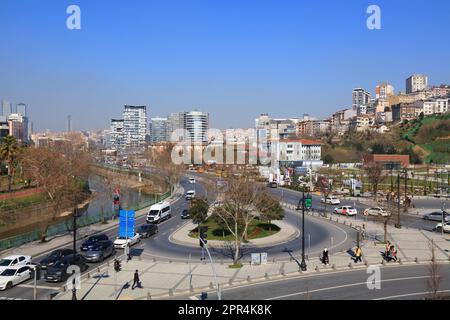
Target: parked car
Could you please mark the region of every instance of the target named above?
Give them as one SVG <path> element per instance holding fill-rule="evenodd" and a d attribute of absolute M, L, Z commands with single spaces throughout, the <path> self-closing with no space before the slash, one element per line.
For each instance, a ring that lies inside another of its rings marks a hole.
<path fill-rule="evenodd" d="M 72 255 L 74 253 L 72 249 L 59 249 L 54 251 L 49 255 L 45 258 L 40 261 L 40 265 L 42 269 L 45 269 L 53 265 L 58 261 L 67 256 Z"/>
<path fill-rule="evenodd" d="M 326 198 L 322 198 L 321 201 L 323 203 L 335 205 L 339 205 L 340 204 L 340 200 L 337 198 L 333 196 L 330 196 L 325 199 Z"/>
<path fill-rule="evenodd" d="M 189 219 L 190 217 L 189 210 L 186 209 L 182 211 L 181 215 L 181 219 Z"/>
<path fill-rule="evenodd" d="M 114 245 L 111 240 L 108 240 L 104 241 L 99 241 L 92 246 L 91 245 L 89 250 L 85 252 L 83 256 L 87 263 L 88 262 L 103 262 L 106 258 L 111 256 L 115 254 L 116 252 Z"/>
<path fill-rule="evenodd" d="M 95 235 L 90 237 L 85 241 L 82 243 L 81 248 L 82 251 L 87 251 L 91 249 L 97 242 L 102 241 L 108 241 L 109 239 L 109 237 L 105 234 L 98 234 L 100 235 Z"/>
<path fill-rule="evenodd" d="M 14 286 L 19 284 L 25 281 L 30 280 L 31 276 L 31 268 L 28 266 L 16 266 L 6 269 L 0 273 L 0 289 L 1 291 L 5 290 L 10 289 Z"/>
<path fill-rule="evenodd" d="M 8 256 L 0 260 L 0 272 L 4 272 L 3 271 L 12 267 L 20 266 L 24 266 L 31 263 L 31 256 L 15 255 L 11 255 L 13 256 Z"/>
<path fill-rule="evenodd" d="M 194 199 L 196 194 L 195 191 L 196 190 L 190 190 L 186 192 L 185 200 L 186 198 L 186 200 L 190 200 Z"/>
<path fill-rule="evenodd" d="M 347 215 L 348 216 L 353 216 L 357 215 L 357 209 L 351 206 L 341 206 L 334 209 L 334 211 L 335 214 Z"/>
<path fill-rule="evenodd" d="M 159 223 L 165 220 L 167 220 L 171 218 L 171 208 L 170 203 L 166 202 L 162 202 L 154 205 L 150 207 L 148 214 L 146 219 L 147 223 Z"/>
<path fill-rule="evenodd" d="M 189 183 L 191 184 L 195 184 L 196 182 L 197 181 L 193 178 L 189 178 Z"/>
<path fill-rule="evenodd" d="M 275 182 L 269 182 L 267 186 L 270 188 L 277 188 L 278 186 L 279 185 Z"/>
<path fill-rule="evenodd" d="M 114 247 L 117 249 L 125 249 L 125 248 L 127 245 L 131 247 L 132 246 L 136 244 L 140 241 L 140 235 L 137 233 L 136 233 L 132 236 L 134 237 L 125 238 L 127 237 L 117 237 L 115 241 L 114 242 Z"/>
<path fill-rule="evenodd" d="M 444 222 L 444 226 L 443 229 L 444 233 L 450 233 L 450 222 L 446 222 L 445 224 Z M 442 232 L 442 223 L 440 223 L 436 225 L 436 231 L 438 232 Z"/>
<path fill-rule="evenodd" d="M 367 216 L 382 216 L 384 217 L 389 216 L 389 212 L 388 212 L 384 209 L 380 207 L 376 207 L 372 208 L 369 208 L 364 210 L 364 215 Z"/>
<path fill-rule="evenodd" d="M 444 218 L 444 222 L 448 222 L 449 218 L 449 215 L 445 210 L 443 214 L 442 211 L 438 211 L 434 212 L 424 215 L 423 218 L 425 220 L 435 221 L 442 222 L 442 218 Z"/>
<path fill-rule="evenodd" d="M 158 233 L 158 226 L 155 224 L 149 224 L 147 225 L 143 225 L 139 227 L 138 232 L 141 238 L 147 238 Z"/>
<path fill-rule="evenodd" d="M 84 257 L 78 254 L 74 256 L 68 256 L 62 259 L 47 269 L 45 276 L 45 280 L 48 282 L 62 282 L 68 279 L 72 275 L 67 273 L 68 268 L 72 265 L 75 265 L 79 267 L 81 272 L 85 271 L 90 267 L 86 263 Z"/>

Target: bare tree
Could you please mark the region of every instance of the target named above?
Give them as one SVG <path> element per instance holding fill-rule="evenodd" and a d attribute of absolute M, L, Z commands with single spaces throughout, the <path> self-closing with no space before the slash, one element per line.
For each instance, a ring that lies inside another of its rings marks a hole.
<path fill-rule="evenodd" d="M 368 164 L 362 169 L 367 177 L 372 188 L 371 187 L 373 194 L 374 192 L 374 197 L 375 201 L 377 201 L 377 197 L 379 184 L 383 181 L 385 177 L 382 166 L 379 163 L 373 162 Z"/>
<path fill-rule="evenodd" d="M 324 176 L 319 176 L 318 179 L 316 186 L 320 191 L 324 197 L 324 204 L 325 216 L 327 216 L 327 199 L 332 192 L 332 187 L 328 178 Z"/>
<path fill-rule="evenodd" d="M 429 247 L 431 255 L 431 260 L 428 268 L 429 272 L 429 278 L 427 281 L 427 285 L 429 292 L 429 299 L 434 300 L 438 300 L 442 298 L 439 293 L 439 289 L 442 281 L 442 278 L 440 274 L 440 267 L 436 260 L 435 245 L 433 240 L 429 240 Z"/>

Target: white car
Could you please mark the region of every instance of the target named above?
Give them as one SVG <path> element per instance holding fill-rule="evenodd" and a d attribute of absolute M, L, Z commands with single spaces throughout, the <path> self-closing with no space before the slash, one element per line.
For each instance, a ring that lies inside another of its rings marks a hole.
<path fill-rule="evenodd" d="M 186 200 L 190 200 L 194 199 L 196 194 L 195 191 L 196 190 L 190 190 L 186 192 L 185 200 L 186 198 Z"/>
<path fill-rule="evenodd" d="M 14 286 L 31 279 L 31 270 L 30 266 L 17 266 L 11 267 L 6 269 L 0 273 L 0 290 L 5 290 L 10 289 Z"/>
<path fill-rule="evenodd" d="M 339 205 L 340 204 L 340 200 L 338 198 L 331 196 L 330 196 L 325 199 L 326 198 L 322 198 L 321 201 L 323 203 L 335 205 Z"/>
<path fill-rule="evenodd" d="M 450 233 L 450 222 L 448 222 L 444 224 L 444 228 L 443 229 L 444 233 Z M 438 232 L 442 232 L 442 223 L 440 223 L 436 225 L 436 231 Z"/>
<path fill-rule="evenodd" d="M 367 216 L 381 216 L 385 217 L 389 216 L 389 212 L 388 212 L 384 209 L 380 207 L 376 207 L 372 208 L 369 208 L 364 210 L 364 215 Z"/>
<path fill-rule="evenodd" d="M 3 271 L 12 267 L 20 266 L 24 266 L 31 263 L 31 256 L 16 255 L 12 255 L 1 259 L 0 262 L 0 272 L 4 272 Z"/>
<path fill-rule="evenodd" d="M 114 247 L 117 249 L 125 249 L 128 243 L 129 248 L 130 247 L 136 244 L 140 241 L 140 235 L 137 233 L 135 233 L 133 237 L 127 239 L 126 237 L 117 237 L 115 241 L 114 242 Z"/>
<path fill-rule="evenodd" d="M 193 178 L 189 178 L 189 183 L 191 184 L 195 184 L 196 182 L 197 181 Z"/>
<path fill-rule="evenodd" d="M 353 216 L 357 215 L 357 209 L 351 206 L 342 206 L 335 208 L 334 211 L 335 214 L 339 214 L 349 216 Z"/>

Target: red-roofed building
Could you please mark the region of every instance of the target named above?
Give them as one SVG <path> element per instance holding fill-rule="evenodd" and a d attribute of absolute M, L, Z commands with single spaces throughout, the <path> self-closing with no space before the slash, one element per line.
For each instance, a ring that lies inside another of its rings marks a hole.
<path fill-rule="evenodd" d="M 387 154 L 368 154 L 363 157 L 364 165 L 374 162 L 382 165 L 384 169 L 388 170 L 392 169 L 395 170 L 403 168 L 407 168 L 410 164 L 410 159 L 409 155 Z"/>

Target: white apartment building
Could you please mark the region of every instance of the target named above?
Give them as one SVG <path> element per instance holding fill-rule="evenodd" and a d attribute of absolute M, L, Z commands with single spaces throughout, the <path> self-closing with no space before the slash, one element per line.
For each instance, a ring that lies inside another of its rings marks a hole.
<path fill-rule="evenodd" d="M 189 132 L 191 140 L 195 143 L 200 143 L 207 142 L 207 131 L 209 128 L 209 114 L 206 112 L 195 111 L 185 112 L 185 129 Z"/>
<path fill-rule="evenodd" d="M 108 140 L 107 146 L 115 150 L 121 150 L 125 148 L 126 144 L 125 140 L 124 125 L 124 120 L 122 119 L 111 119 L 110 131 L 108 135 Z"/>
<path fill-rule="evenodd" d="M 125 140 L 127 147 L 132 147 L 141 146 L 145 143 L 148 130 L 147 129 L 147 110 L 146 106 L 137 106 L 125 105 L 123 113 L 124 126 L 123 128 L 125 136 Z"/>
<path fill-rule="evenodd" d="M 371 97 L 370 93 L 365 90 L 366 89 L 360 88 L 354 88 L 352 94 L 352 109 L 357 110 L 359 106 L 365 106 L 369 105 Z"/>
<path fill-rule="evenodd" d="M 349 127 L 350 125 L 350 130 L 361 132 L 368 130 L 374 125 L 375 125 L 375 116 L 364 115 L 362 116 L 358 116 L 351 119 L 350 122 Z"/>
<path fill-rule="evenodd" d="M 406 79 L 406 94 L 414 93 L 415 92 L 422 91 L 426 89 L 428 85 L 428 77 L 424 75 L 419 74 L 415 74 Z"/>
<path fill-rule="evenodd" d="M 29 141 L 28 118 L 24 115 L 20 113 L 11 113 L 7 118 L 9 130 L 9 134 L 18 140 L 25 143 Z"/>
<path fill-rule="evenodd" d="M 435 114 L 440 114 L 447 113 L 449 110 L 449 101 L 450 99 L 444 99 L 440 98 L 442 99 L 429 99 L 417 101 L 415 104 L 418 108 L 420 108 L 425 116 L 427 116 Z"/>
<path fill-rule="evenodd" d="M 395 94 L 393 86 L 386 82 L 384 82 L 377 86 L 376 87 L 375 91 L 376 95 L 376 99 L 388 99 L 389 96 L 393 96 Z"/>
<path fill-rule="evenodd" d="M 276 156 L 276 163 L 280 166 L 290 166 L 290 167 L 310 165 L 315 166 L 320 166 L 324 163 L 321 160 L 321 149 L 322 143 L 320 142 L 307 139 L 290 138 L 288 139 L 282 139 L 272 144 L 272 151 Z"/>

